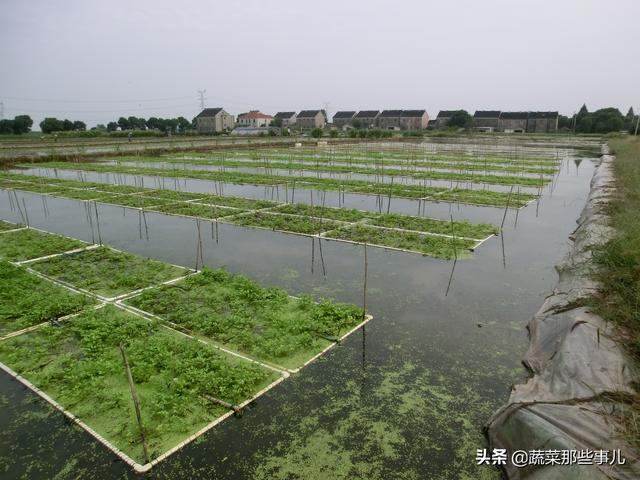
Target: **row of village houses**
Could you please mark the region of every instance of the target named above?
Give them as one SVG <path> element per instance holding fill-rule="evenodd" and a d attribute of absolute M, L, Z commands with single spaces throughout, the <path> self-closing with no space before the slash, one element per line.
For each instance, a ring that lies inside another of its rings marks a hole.
<path fill-rule="evenodd" d="M 305 129 L 322 128 L 328 125 L 328 119 L 324 110 L 304 110 L 300 112 L 278 112 L 274 117 L 255 110 L 238 115 L 237 119 L 222 108 L 206 108 L 196 118 L 198 133 L 210 133 L 237 130 L 241 133 L 245 131 L 259 131 L 267 128 L 275 123 L 282 127 Z M 353 111 L 339 111 L 333 117 L 332 127 L 341 129 L 356 128 L 372 128 L 402 130 L 419 130 L 429 128 L 446 128 L 455 111 L 440 111 L 434 120 L 430 120 L 426 110 L 364 110 L 359 112 Z M 546 112 L 532 111 L 522 112 L 476 111 L 473 117 L 473 125 L 476 130 L 491 132 L 495 131 L 511 133 L 552 133 L 558 130 L 558 112 Z"/>

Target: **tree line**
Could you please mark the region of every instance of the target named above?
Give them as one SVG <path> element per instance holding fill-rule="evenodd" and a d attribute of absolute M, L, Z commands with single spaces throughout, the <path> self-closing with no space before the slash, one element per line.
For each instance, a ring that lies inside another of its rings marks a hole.
<path fill-rule="evenodd" d="M 29 115 L 19 115 L 15 116 L 13 120 L 7 119 L 0 120 L 0 134 L 24 134 L 30 132 L 31 128 L 33 124 L 33 121 Z"/>
<path fill-rule="evenodd" d="M 585 103 L 580 110 L 575 116 L 574 125 L 574 129 L 576 133 L 602 133 L 617 132 L 626 130 L 630 133 L 634 134 L 637 119 L 632 107 L 628 111 L 625 116 L 616 108 L 612 107 L 600 109 L 590 113 Z M 570 120 L 565 117 L 565 123 Z"/>

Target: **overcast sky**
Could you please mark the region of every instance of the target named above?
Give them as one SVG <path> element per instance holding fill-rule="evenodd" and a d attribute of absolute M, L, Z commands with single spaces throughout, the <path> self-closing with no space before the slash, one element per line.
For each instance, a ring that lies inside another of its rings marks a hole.
<path fill-rule="evenodd" d="M 4 104 L 4 118 L 27 112 L 37 123 L 45 116 L 85 120 L 89 126 L 126 116 L 196 116 L 200 107 L 197 90 L 206 89 L 206 107 L 222 106 L 233 114 L 256 108 L 272 114 L 279 110 L 319 109 L 328 101 L 330 115 L 340 109 L 426 109 L 433 118 L 439 109 L 557 110 L 570 116 L 585 101 L 590 109 L 611 106 L 640 109 L 640 0 L 540 0 L 527 2 L 510 0 L 325 0 L 319 1 L 291 0 L 186 0 L 180 1 L 144 0 L 0 0 L 0 99 Z"/>

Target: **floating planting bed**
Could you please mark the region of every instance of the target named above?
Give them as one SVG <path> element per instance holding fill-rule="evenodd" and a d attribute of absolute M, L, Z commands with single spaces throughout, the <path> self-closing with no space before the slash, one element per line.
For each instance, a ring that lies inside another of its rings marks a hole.
<path fill-rule="evenodd" d="M 249 210 L 254 210 L 272 207 L 278 205 L 278 203 L 264 200 L 258 200 L 239 197 L 212 195 L 204 195 L 197 201 L 200 203 L 224 206 L 232 207 Z"/>
<path fill-rule="evenodd" d="M 148 197 L 144 197 L 141 195 L 136 194 L 134 195 L 114 195 L 100 198 L 100 202 L 114 205 L 138 208 L 148 208 L 153 206 L 168 205 L 175 202 L 171 200 Z"/>
<path fill-rule="evenodd" d="M 282 377 L 276 372 L 237 358 L 113 306 L 86 311 L 58 326 L 48 326 L 0 342 L 0 360 L 10 374 L 21 375 L 21 380 L 84 427 L 126 461 L 142 471 L 151 467 L 144 453 L 120 346 L 125 348 L 139 402 L 143 428 L 150 458 L 162 457 L 230 415 L 230 410 L 211 401 L 212 396 L 237 406 Z"/>
<path fill-rule="evenodd" d="M 24 261 L 50 255 L 58 254 L 75 249 L 86 247 L 88 245 L 81 241 L 57 235 L 43 232 L 31 228 L 15 231 L 11 231 L 0 234 L 0 257 L 12 261 Z"/>
<path fill-rule="evenodd" d="M 0 220 L 0 233 L 5 232 L 19 228 L 23 228 L 23 225 L 16 224 Z"/>
<path fill-rule="evenodd" d="M 469 256 L 469 251 L 475 247 L 478 242 L 474 240 L 455 238 L 455 239 L 442 236 L 430 235 L 411 232 L 377 228 L 358 224 L 343 227 L 326 233 L 322 237 L 329 239 L 336 239 L 358 243 L 365 243 L 383 247 L 422 254 L 444 259 L 463 258 Z"/>
<path fill-rule="evenodd" d="M 194 217 L 211 220 L 212 219 L 233 215 L 244 212 L 244 210 L 240 210 L 235 208 L 223 207 L 212 205 L 207 205 L 192 203 L 175 203 L 149 208 L 149 210 L 164 213 Z"/>
<path fill-rule="evenodd" d="M 117 251 L 107 247 L 101 247 L 62 255 L 36 262 L 30 265 L 34 270 L 58 281 L 106 298 L 115 297 L 186 275 L 191 271 L 188 269 L 141 257 L 130 253 Z"/>
<path fill-rule="evenodd" d="M 337 165 L 291 162 L 249 160 L 245 161 L 229 160 L 210 160 L 205 162 L 192 163 L 181 161 L 185 169 L 196 170 L 204 165 L 221 166 L 232 169 L 241 168 L 292 170 L 298 172 L 315 172 L 344 174 L 381 175 L 389 177 L 438 180 L 503 185 L 516 185 L 537 187 L 546 185 L 551 179 L 547 176 L 541 176 L 540 171 L 535 169 L 536 176 L 483 174 L 475 173 L 482 169 L 474 169 L 470 172 L 465 170 L 464 165 L 450 165 L 451 171 L 427 170 L 416 170 L 408 168 L 396 168 L 400 165 L 388 166 L 378 165 L 374 167 L 355 165 Z M 158 157 L 146 157 L 136 162 L 158 162 Z M 522 175 L 523 171 L 516 168 L 515 172 Z M 491 170 L 487 164 L 486 171 Z M 127 166 L 133 166 L 130 161 Z"/>
<path fill-rule="evenodd" d="M 107 199 L 112 198 L 110 194 L 95 190 L 84 190 L 66 189 L 66 190 L 59 192 L 56 196 L 72 199 L 83 200 L 94 200 L 99 201 L 104 198 Z"/>
<path fill-rule="evenodd" d="M 415 185 L 372 184 L 363 180 L 339 180 L 328 178 L 321 178 L 305 177 L 301 180 L 286 176 L 271 175 L 249 174 L 235 172 L 217 172 L 193 170 L 180 170 L 179 177 L 228 182 L 240 184 L 271 185 L 279 185 L 309 189 L 333 190 L 373 195 L 379 195 L 406 198 L 420 198 L 432 201 L 441 201 L 503 207 L 508 204 L 513 207 L 523 207 L 535 199 L 537 195 L 521 193 L 512 199 L 509 193 L 496 191 L 455 188 L 431 187 Z M 165 169 L 159 168 L 120 167 L 100 164 L 76 163 L 72 164 L 64 162 L 37 165 L 42 167 L 112 173 L 116 172 L 137 175 L 152 175 L 173 178 L 172 174 Z"/>
<path fill-rule="evenodd" d="M 302 159 L 322 163 L 334 161 L 350 161 L 362 163 L 393 162 L 403 161 L 420 163 L 429 162 L 440 163 L 444 162 L 467 163 L 490 163 L 510 165 L 553 166 L 559 163 L 559 159 L 539 156 L 519 156 L 508 154 L 503 155 L 482 153 L 478 154 L 466 153 L 451 154 L 453 153 L 432 152 L 424 150 L 410 150 L 403 152 L 396 152 L 389 150 L 374 151 L 357 149 L 353 150 L 308 150 L 295 148 L 286 150 L 245 150 L 204 153 L 200 152 L 186 152 L 180 157 L 175 154 L 168 154 L 164 157 L 175 158 L 223 158 L 236 157 L 257 160 L 267 158 L 286 161 Z M 144 157 L 131 156 L 127 157 L 118 157 L 118 159 L 129 160 L 137 160 Z"/>
<path fill-rule="evenodd" d="M 489 224 L 475 224 L 465 221 L 447 221 L 392 213 L 386 214 L 350 209 L 315 206 L 304 204 L 286 204 L 271 210 L 275 212 L 326 218 L 346 222 L 365 222 L 370 225 L 416 231 L 449 235 L 455 234 L 456 236 L 474 239 L 482 239 L 498 233 L 498 228 Z"/>
<path fill-rule="evenodd" d="M 444 160 L 440 159 L 418 158 L 375 159 L 359 157 L 350 157 L 339 155 L 332 155 L 312 156 L 292 154 L 288 155 L 252 155 L 248 154 L 232 156 L 246 159 L 230 160 L 224 152 L 202 156 L 136 157 L 120 157 L 111 161 L 158 162 L 168 162 L 180 164 L 194 163 L 199 165 L 226 166 L 238 167 L 243 166 L 260 166 L 275 168 L 277 164 L 282 166 L 276 168 L 292 168 L 292 165 L 300 164 L 306 167 L 310 165 L 327 165 L 338 166 L 342 168 L 354 165 L 364 166 L 369 165 L 377 167 L 382 166 L 401 168 L 415 167 L 464 171 L 489 171 L 519 173 L 527 173 L 537 175 L 554 175 L 557 171 L 556 161 L 552 163 L 526 162 L 502 162 L 484 158 L 474 160 L 465 158 Z"/>
<path fill-rule="evenodd" d="M 15 266 L 5 261 L 0 261 L 0 338 L 12 333 L 46 322 L 56 320 L 62 317 L 79 311 L 88 305 L 93 304 L 93 300 L 84 295 L 74 293 L 28 272 L 22 267 Z"/>
<path fill-rule="evenodd" d="M 492 225 L 484 223 L 480 224 L 474 224 L 467 221 L 458 221 L 450 222 L 434 219 L 395 214 L 389 214 L 374 215 L 367 223 L 371 225 L 408 230 L 419 232 L 432 233 L 480 240 L 499 233 L 499 229 Z"/>
<path fill-rule="evenodd" d="M 317 218 L 283 214 L 272 214 L 265 212 L 253 212 L 248 214 L 243 214 L 225 219 L 226 222 L 238 225 L 256 227 L 279 231 L 310 235 L 314 235 L 337 228 L 342 224 L 334 221 Z"/>
<path fill-rule="evenodd" d="M 173 284 L 151 289 L 125 301 L 125 303 L 154 314 L 160 318 L 197 335 L 205 337 L 227 348 L 244 353 L 263 361 L 292 370 L 300 368 L 363 321 L 363 310 L 353 305 L 333 303 L 326 300 L 315 304 L 310 297 L 293 298 L 280 288 L 264 288 L 240 275 L 233 275 L 223 270 L 205 269 L 201 274 L 195 275 Z"/>

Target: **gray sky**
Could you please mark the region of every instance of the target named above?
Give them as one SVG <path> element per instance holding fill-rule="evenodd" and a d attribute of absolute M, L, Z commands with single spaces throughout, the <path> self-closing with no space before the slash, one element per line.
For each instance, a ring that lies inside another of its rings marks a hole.
<path fill-rule="evenodd" d="M 89 126 L 126 116 L 194 116 L 199 112 L 198 89 L 206 89 L 206 106 L 224 106 L 231 114 L 256 108 L 272 114 L 279 110 L 319 108 L 328 100 L 330 113 L 342 109 L 425 108 L 433 118 L 439 109 L 557 110 L 569 115 L 585 101 L 590 109 L 616 105 L 625 113 L 630 105 L 640 111 L 640 0 L 540 0 L 527 2 L 510 0 L 395 0 L 278 0 L 207 1 L 121 0 L 102 1 L 84 0 L 1 0 L 0 5 L 0 101 L 4 102 L 5 118 L 22 113 L 31 114 L 37 124 L 44 116 L 85 120 Z"/>

